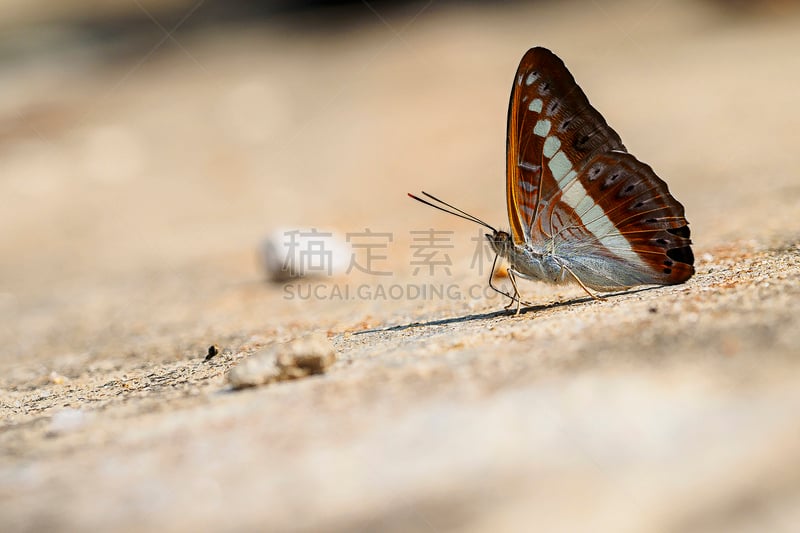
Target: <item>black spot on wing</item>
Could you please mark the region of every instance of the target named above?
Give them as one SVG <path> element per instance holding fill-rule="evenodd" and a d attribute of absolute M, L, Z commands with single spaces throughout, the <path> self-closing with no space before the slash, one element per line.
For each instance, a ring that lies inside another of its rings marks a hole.
<path fill-rule="evenodd" d="M 687 224 L 680 227 L 667 229 L 667 231 L 673 235 L 688 239 L 690 238 L 690 229 Z"/>
<path fill-rule="evenodd" d="M 665 254 L 670 258 L 676 261 L 690 265 L 694 265 L 694 256 L 690 246 L 686 246 L 682 247 L 669 249 Z"/>

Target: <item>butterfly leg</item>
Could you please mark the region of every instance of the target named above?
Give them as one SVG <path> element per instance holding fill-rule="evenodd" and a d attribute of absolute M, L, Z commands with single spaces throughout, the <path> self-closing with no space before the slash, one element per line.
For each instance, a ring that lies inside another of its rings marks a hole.
<path fill-rule="evenodd" d="M 496 254 L 491 270 L 488 283 L 490 288 L 502 295 L 508 297 L 511 301 L 503 308 L 508 309 L 516 303 L 517 303 L 517 314 L 519 314 L 520 305 L 523 303 L 527 306 L 532 305 L 526 302 L 521 302 L 519 298 L 519 294 L 513 274 L 511 270 L 508 270 L 510 279 L 512 280 L 512 284 L 515 290 L 515 294 L 512 295 L 496 287 L 492 282 L 493 277 L 498 257 Z"/>
<path fill-rule="evenodd" d="M 497 260 L 499 256 L 495 254 L 495 257 L 489 277 L 488 283 L 490 288 L 496 292 L 511 299 L 511 303 L 505 307 L 507 309 L 514 303 L 515 297 L 502 290 L 497 287 L 492 283 L 493 277 L 496 267 Z"/>
<path fill-rule="evenodd" d="M 510 302 L 504 306 L 504 309 L 508 309 L 516 303 L 518 303 L 519 299 L 517 295 L 512 295 L 494 286 L 490 281 L 489 285 L 495 292 L 509 298 Z"/>
<path fill-rule="evenodd" d="M 603 300 L 604 298 L 600 296 L 595 294 L 589 290 L 572 270 L 568 267 L 564 265 L 560 266 L 567 271 L 572 277 L 591 298 L 597 301 Z"/>
<path fill-rule="evenodd" d="M 519 316 L 522 302 L 520 298 L 520 294 L 517 286 L 515 277 L 513 269 L 508 269 L 508 274 L 513 286 L 514 290 L 514 300 L 505 308 L 507 309 L 511 307 L 515 300 L 517 305 L 516 308 L 515 316 Z"/>

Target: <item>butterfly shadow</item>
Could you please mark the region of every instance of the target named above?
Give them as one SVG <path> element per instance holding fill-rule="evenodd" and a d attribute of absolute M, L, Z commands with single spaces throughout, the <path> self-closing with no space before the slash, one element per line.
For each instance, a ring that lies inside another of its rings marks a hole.
<path fill-rule="evenodd" d="M 516 310 L 513 306 L 511 309 L 506 309 L 484 313 L 480 313 L 421 322 L 413 322 L 405 324 L 370 329 L 354 332 L 353 335 L 361 335 L 365 334 L 404 331 L 409 329 L 430 327 L 471 322 L 507 316 L 513 318 L 516 314 Z M 568 300 L 538 305 L 524 306 L 520 308 L 519 316 L 551 309 L 555 309 L 593 301 L 593 298 L 587 296 Z M 650 286 L 631 290 L 609 293 L 602 296 L 603 300 L 661 288 L 657 286 Z"/>

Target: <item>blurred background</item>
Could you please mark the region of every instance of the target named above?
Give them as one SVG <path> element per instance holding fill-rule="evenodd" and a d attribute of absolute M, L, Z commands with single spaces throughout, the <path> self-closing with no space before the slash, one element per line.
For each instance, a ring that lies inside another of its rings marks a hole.
<path fill-rule="evenodd" d="M 126 517 L 168 520 L 180 530 L 190 508 L 199 524 L 212 515 L 220 528 L 231 523 L 208 502 L 224 492 L 259 525 L 270 511 L 291 525 L 314 493 L 329 516 L 352 513 L 378 529 L 396 480 L 436 516 L 440 502 L 480 532 L 499 519 L 519 528 L 531 499 L 553 520 L 575 515 L 575 491 L 560 467 L 590 479 L 583 503 L 609 524 L 674 524 L 702 529 L 708 508 L 722 532 L 751 494 L 733 483 L 743 452 L 728 452 L 739 437 L 738 414 L 751 405 L 751 396 L 733 394 L 724 418 L 706 401 L 708 371 L 692 365 L 716 345 L 753 354 L 736 382 L 746 382 L 763 360 L 756 355 L 791 318 L 762 325 L 754 312 L 747 330 L 702 311 L 703 292 L 667 321 L 643 307 L 645 328 L 628 342 L 629 361 L 639 361 L 640 340 L 658 354 L 689 354 L 670 382 L 663 372 L 591 382 L 619 402 L 596 416 L 596 393 L 573 385 L 571 367 L 560 383 L 484 410 L 515 377 L 553 370 L 524 335 L 514 343 L 515 358 L 497 358 L 498 340 L 482 320 L 458 325 L 484 335 L 449 346 L 445 333 L 433 344 L 428 329 L 375 338 L 345 336 L 343 332 L 498 310 L 500 302 L 287 301 L 280 285 L 267 282 L 257 260 L 258 243 L 275 228 L 392 232 L 386 266 L 398 284 L 411 276 L 410 230 L 454 230 L 452 280 L 484 284 L 469 267 L 478 228 L 408 200 L 405 193 L 427 190 L 497 226 L 507 227 L 504 184 L 506 111 L 513 74 L 524 51 L 537 44 L 555 50 L 631 152 L 652 166 L 687 209 L 700 273 L 692 291 L 720 268 L 737 269 L 745 250 L 795 250 L 800 234 L 800 7 L 793 1 L 656 0 L 276 2 L 251 0 L 1 0 L 0 5 L 0 345 L 0 380 L 8 470 L 2 495 L 14 494 L 28 506 L 11 504 L 19 521 L 50 511 L 53 525 L 133 524 Z M 262 392 L 261 432 L 254 439 L 249 396 L 218 396 L 223 371 L 198 366 L 207 346 L 215 341 L 241 355 L 257 345 L 314 330 L 352 344 L 343 364 L 367 362 L 316 382 Z M 552 358 L 570 353 L 591 321 L 610 335 L 603 351 L 611 362 L 628 334 L 610 305 L 599 310 L 566 308 L 559 322 L 525 322 L 525 335 L 543 334 Z M 548 487 L 511 492 L 502 477 L 530 459 L 529 443 L 543 446 L 546 457 L 531 470 L 564 487 L 551 510 Z M 101 422 L 70 440 L 43 438 L 52 408 L 95 408 Z M 408 425 L 382 427 L 426 389 L 447 396 L 453 388 L 477 403 L 431 410 L 422 405 Z M 564 301 L 582 292 L 530 283 L 523 291 L 534 302 Z M 753 486 L 774 494 L 760 474 L 780 472 L 797 457 L 767 450 L 770 469 L 753 468 Z M 470 488 L 468 470 L 490 488 L 459 501 L 431 478 Z M 576 415 L 564 423 L 578 439 L 557 428 L 537 433 L 552 404 Z M 489 492 L 497 501 L 518 493 L 516 514 L 480 514 Z M 374 349 L 417 333 L 423 339 L 405 352 L 373 359 Z M 591 457 L 569 454 L 607 431 L 611 444 Z M 710 485 L 689 484 L 679 473 L 714 464 Z M 107 472 L 107 478 L 73 493 L 79 469 Z M 431 434 L 441 436 L 438 452 L 420 464 L 414 456 Z M 708 440 L 683 438 L 686 426 L 712 429 L 731 422 Z M 625 425 L 600 427 L 623 409 L 641 406 Z M 168 479 L 173 490 L 127 480 L 150 474 Z M 129 507 L 96 505 L 98 496 L 134 498 Z M 273 499 L 246 490 L 277 478 Z M 137 395 L 130 395 L 128 376 L 148 376 Z M 446 369 L 410 358 L 410 353 L 456 368 L 452 382 Z M 18 466 L 21 457 L 43 466 L 37 477 Z M 203 380 L 212 403 L 180 374 Z M 755 305 L 734 295 L 729 304 L 743 313 Z M 226 473 L 229 485 L 204 485 L 220 472 Z M 311 442 L 320 445 L 319 455 L 295 453 Z M 677 507 L 697 522 L 670 521 Z M 774 344 L 776 353 L 789 354 L 797 343 Z M 159 429 L 150 412 L 163 409 L 166 422 Z M 530 429 L 527 441 L 516 431 L 523 418 Z M 148 469 L 128 460 L 129 444 Z M 159 493 L 172 504 L 151 511 Z M 357 271 L 347 282 L 376 281 Z M 594 344 L 582 362 L 593 370 Z M 345 432 L 355 445 L 336 449 Z M 778 397 L 770 412 L 792 405 Z M 680 327 L 680 335 L 669 336 L 661 327 Z M 219 448 L 200 449 L 214 435 Z M 184 441 L 199 446 L 184 457 Z M 778 313 L 791 305 L 775 297 Z M 747 422 L 766 420 L 756 409 Z M 218 414 L 204 419 L 206 402 Z M 746 339 L 725 340 L 735 329 Z M 627 491 L 643 497 L 631 506 Z"/>

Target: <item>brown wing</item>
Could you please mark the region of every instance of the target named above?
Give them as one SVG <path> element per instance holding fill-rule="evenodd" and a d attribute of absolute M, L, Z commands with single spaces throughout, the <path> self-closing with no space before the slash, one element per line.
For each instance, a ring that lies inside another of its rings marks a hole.
<path fill-rule="evenodd" d="M 534 48 L 527 52 L 520 63 L 512 90 L 508 121 L 507 198 L 510 223 L 515 244 L 544 245 L 551 237 L 553 254 L 588 286 L 600 289 L 649 284 L 682 283 L 694 273 L 689 229 L 682 205 L 670 194 L 666 184 L 646 165 L 627 152 L 618 135 L 592 106 L 561 60 L 544 48 Z"/>
<path fill-rule="evenodd" d="M 594 157 L 586 169 L 558 195 L 558 199 L 543 215 L 543 219 L 553 218 L 550 226 L 554 233 L 554 254 L 578 276 L 585 285 L 598 289 L 627 287 L 645 284 L 675 284 L 685 282 L 694 272 L 690 233 L 683 206 L 672 197 L 665 182 L 656 176 L 651 167 L 627 153 L 612 152 Z M 559 222 L 562 218 L 570 221 L 564 225 Z"/>
<path fill-rule="evenodd" d="M 587 98 L 561 60 L 548 49 L 537 47 L 529 50 L 523 57 L 517 70 L 511 93 L 507 125 L 507 199 L 510 224 L 515 243 L 520 244 L 537 236 L 535 225 L 537 214 L 560 189 L 547 164 L 552 156 L 559 151 L 577 168 L 584 166 L 594 155 L 612 150 L 625 151 L 619 135 L 608 125 L 600 113 L 591 106 Z M 552 141 L 547 141 L 548 135 L 541 135 L 547 125 L 560 145 L 557 150 Z"/>

